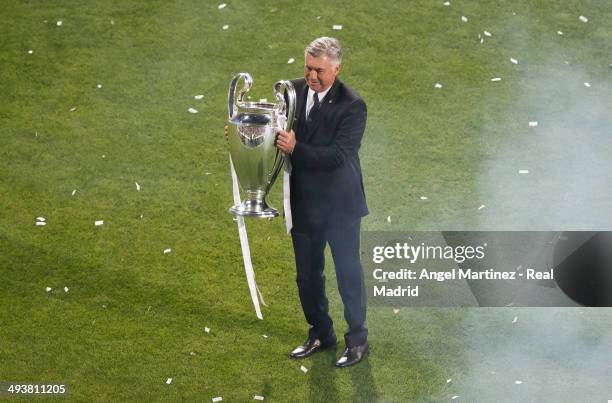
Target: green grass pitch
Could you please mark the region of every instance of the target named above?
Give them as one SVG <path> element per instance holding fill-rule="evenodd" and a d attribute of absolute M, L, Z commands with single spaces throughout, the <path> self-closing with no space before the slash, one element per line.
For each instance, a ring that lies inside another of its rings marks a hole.
<path fill-rule="evenodd" d="M 364 363 L 346 370 L 333 369 L 333 351 L 298 362 L 287 359 L 287 353 L 305 337 L 306 330 L 297 295 L 292 249 L 282 219 L 247 222 L 258 285 L 267 303 L 263 322 L 255 318 L 245 279 L 236 225 L 227 211 L 232 201 L 227 150 L 221 131 L 227 119 L 227 88 L 234 73 L 247 70 L 254 78 L 253 97 L 271 98 L 274 81 L 301 76 L 304 45 L 319 35 L 337 36 L 346 51 L 340 77 L 362 95 L 368 104 L 368 124 L 360 152 L 370 213 L 363 221 L 363 230 L 507 230 L 612 229 L 612 3 L 598 0 L 512 1 L 422 0 L 399 2 L 337 1 L 229 1 L 224 9 L 216 2 L 181 0 L 70 1 L 2 0 L 0 36 L 0 381 L 66 382 L 73 401 L 202 401 L 245 402 L 260 394 L 269 402 L 540 401 L 605 401 L 612 398 L 612 313 L 609 309 L 453 308 L 369 308 L 368 315 L 372 353 Z M 342 309 L 328 258 L 328 291 L 337 333 L 344 333 Z M 281 186 L 277 182 L 270 199 L 274 207 L 282 206 Z M 38 216 L 46 218 L 46 226 L 34 225 Z"/>

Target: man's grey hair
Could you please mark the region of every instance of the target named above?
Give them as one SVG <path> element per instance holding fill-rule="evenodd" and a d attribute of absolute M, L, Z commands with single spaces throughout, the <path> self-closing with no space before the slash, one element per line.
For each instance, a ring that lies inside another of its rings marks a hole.
<path fill-rule="evenodd" d="M 326 56 L 330 59 L 334 60 L 340 65 L 342 58 L 342 48 L 340 42 L 336 38 L 328 37 L 319 37 L 311 42 L 305 49 L 305 55 L 308 54 L 312 55 L 313 57 Z"/>

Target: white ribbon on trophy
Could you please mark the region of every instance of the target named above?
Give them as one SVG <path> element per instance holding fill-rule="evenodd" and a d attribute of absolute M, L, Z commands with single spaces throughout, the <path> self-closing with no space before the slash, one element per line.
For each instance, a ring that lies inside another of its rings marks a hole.
<path fill-rule="evenodd" d="M 257 317 L 263 320 L 258 297 L 258 289 L 256 283 L 255 276 L 252 264 L 245 221 L 243 216 L 236 216 L 240 240 L 248 286 Z M 235 204 L 240 204 L 241 202 L 237 177 L 230 154 L 230 167 L 233 185 L 233 199 Z"/>
<path fill-rule="evenodd" d="M 290 200 L 290 177 L 291 167 L 289 162 L 289 158 L 287 156 L 286 164 L 283 176 L 283 199 L 285 222 L 287 234 L 289 234 L 292 228 L 292 220 Z"/>
<path fill-rule="evenodd" d="M 290 176 L 292 168 L 290 160 L 288 155 L 284 155 L 284 160 L 283 185 L 283 201 L 284 215 L 287 234 L 289 234 L 291 230 L 292 226 L 292 220 L 290 200 Z M 287 120 L 286 116 L 281 115 L 277 119 L 277 123 L 278 127 L 285 127 Z"/>

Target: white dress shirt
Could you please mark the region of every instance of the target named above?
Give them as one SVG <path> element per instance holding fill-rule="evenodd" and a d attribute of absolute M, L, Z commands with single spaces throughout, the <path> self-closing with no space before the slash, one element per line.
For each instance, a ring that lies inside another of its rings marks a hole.
<path fill-rule="evenodd" d="M 309 114 L 311 109 L 314 104 L 314 93 L 316 92 L 309 88 L 308 91 L 306 106 L 306 116 L 307 118 Z M 331 88 L 331 85 L 327 90 L 318 93 L 319 102 L 322 103 L 324 98 Z"/>

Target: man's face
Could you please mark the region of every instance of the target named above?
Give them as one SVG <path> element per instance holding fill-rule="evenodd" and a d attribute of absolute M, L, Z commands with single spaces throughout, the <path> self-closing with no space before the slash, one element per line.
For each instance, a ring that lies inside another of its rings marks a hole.
<path fill-rule="evenodd" d="M 307 53 L 305 57 L 304 74 L 305 78 L 310 89 L 316 92 L 321 92 L 327 90 L 333 83 L 340 70 L 340 65 L 335 60 L 331 59 L 324 55 L 317 57 L 315 57 Z"/>

